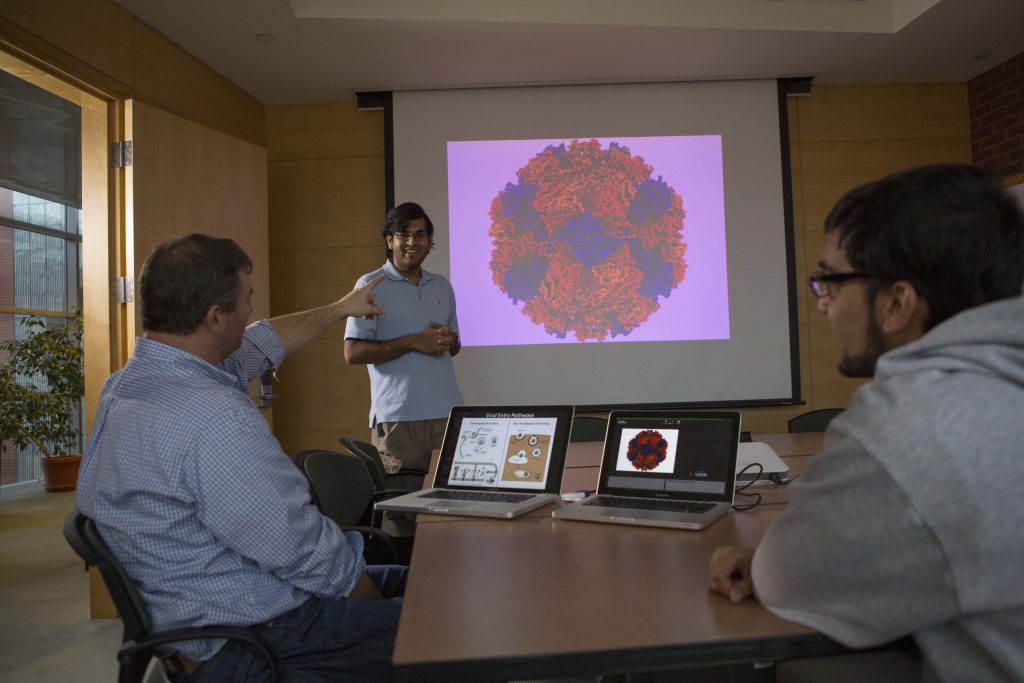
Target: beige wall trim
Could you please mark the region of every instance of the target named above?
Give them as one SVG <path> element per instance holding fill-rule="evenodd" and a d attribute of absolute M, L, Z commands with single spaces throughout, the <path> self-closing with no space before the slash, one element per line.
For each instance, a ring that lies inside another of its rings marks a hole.
<path fill-rule="evenodd" d="M 88 93 L 103 99 L 133 98 L 253 144 L 266 146 L 265 106 L 257 100 L 199 60 L 110 0 L 0 0 L 0 47 Z"/>
<path fill-rule="evenodd" d="M 102 99 L 128 96 L 132 90 L 129 85 L 112 77 L 100 70 L 5 18 L 0 16 L 0 48 L 21 60 L 34 67 L 47 72 L 48 76 L 59 79 L 74 87 L 73 91 L 60 92 L 50 89 L 61 97 L 77 102 L 77 91 L 81 91 Z M 42 87 L 40 83 L 33 83 Z"/>
<path fill-rule="evenodd" d="M 137 101 L 152 105 L 181 117 L 256 145 L 266 147 L 266 112 L 263 104 L 146 24 L 133 18 L 132 31 L 133 61 L 133 96 Z"/>

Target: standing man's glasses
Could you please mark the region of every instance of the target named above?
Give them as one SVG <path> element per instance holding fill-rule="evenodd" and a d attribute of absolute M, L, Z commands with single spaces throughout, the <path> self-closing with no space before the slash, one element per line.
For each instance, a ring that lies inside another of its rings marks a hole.
<path fill-rule="evenodd" d="M 833 298 L 838 290 L 838 285 L 849 280 L 859 278 L 871 278 L 869 274 L 861 272 L 831 273 L 814 272 L 807 276 L 807 283 L 816 298 L 821 298 L 827 295 Z"/>
<path fill-rule="evenodd" d="M 425 231 L 417 231 L 412 233 L 406 232 L 396 232 L 390 233 L 394 238 L 401 241 L 426 241 L 431 236 Z"/>

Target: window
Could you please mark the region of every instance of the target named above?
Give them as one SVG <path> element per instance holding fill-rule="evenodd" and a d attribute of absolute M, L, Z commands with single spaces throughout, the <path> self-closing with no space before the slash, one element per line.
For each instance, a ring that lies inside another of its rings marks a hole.
<path fill-rule="evenodd" d="M 0 243 L 0 339 L 21 338 L 25 331 L 20 321 L 31 314 L 42 317 L 48 326 L 61 325 L 81 303 L 81 111 L 78 106 L 0 70 Z M 36 449 L 19 450 L 6 443 L 0 462 L 0 486 L 41 478 Z"/>

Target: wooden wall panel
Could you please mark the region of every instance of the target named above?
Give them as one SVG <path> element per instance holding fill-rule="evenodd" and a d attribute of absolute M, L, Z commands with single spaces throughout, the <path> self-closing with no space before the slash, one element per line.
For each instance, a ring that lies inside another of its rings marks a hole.
<path fill-rule="evenodd" d="M 269 161 L 324 159 L 342 159 L 360 157 L 384 157 L 384 118 L 381 111 L 358 111 L 353 103 L 331 103 L 327 104 L 267 107 L 267 120 Z M 380 181 L 383 188 L 383 176 Z"/>
<path fill-rule="evenodd" d="M 283 365 L 279 374 L 280 381 L 276 384 L 275 421 L 279 429 L 297 431 L 356 429 L 366 430 L 369 407 L 369 378 L 365 367 L 350 367 L 345 364 L 340 339 L 318 338 L 291 356 Z"/>
<path fill-rule="evenodd" d="M 349 292 L 359 276 L 380 266 L 385 261 L 380 229 L 385 211 L 384 202 L 383 113 L 357 111 L 352 103 L 267 108 L 270 201 L 271 313 L 278 315 L 325 304 Z M 344 435 L 368 439 L 369 381 L 365 366 L 348 367 L 343 360 L 343 324 L 335 324 L 318 339 L 283 363 L 275 390 L 274 429 L 286 453 L 309 448 L 338 448 L 337 437 Z"/>
<path fill-rule="evenodd" d="M 278 374 L 274 416 L 275 432 L 288 453 L 307 448 L 337 448 L 336 439 L 342 434 L 362 439 L 368 438 L 369 382 L 366 366 L 346 366 L 343 357 L 344 323 L 337 323 L 324 332 L 319 339 L 286 360 Z M 273 285 L 270 309 L 281 312 L 302 310 L 325 304 L 351 290 L 357 277 L 380 266 L 384 258 L 383 250 L 377 246 L 369 247 L 272 250 L 271 281 Z M 320 430 L 326 430 L 332 436 L 325 440 Z M 289 451 L 291 442 L 301 445 Z"/>
<path fill-rule="evenodd" d="M 962 137 L 938 139 L 927 138 L 861 141 L 849 140 L 802 142 L 802 158 L 804 217 L 809 230 L 819 230 L 828 212 L 841 195 L 850 188 L 893 172 L 931 163 L 957 162 L 970 163 L 970 141 L 966 131 Z"/>
<path fill-rule="evenodd" d="M 270 182 L 274 190 L 270 208 L 270 221 L 278 228 L 272 231 L 270 244 L 272 249 L 288 250 L 377 246 L 383 254 L 383 240 L 379 231 L 385 213 L 383 192 L 384 176 L 384 161 L 382 156 L 347 158 L 275 161 L 269 165 Z"/>
<path fill-rule="evenodd" d="M 141 21 L 133 18 L 132 28 L 134 85 L 133 95 L 137 100 L 149 103 L 185 118 L 257 145 L 265 145 L 265 108 L 260 102 Z"/>
<path fill-rule="evenodd" d="M 134 274 L 138 276 L 145 258 L 156 245 L 172 237 L 201 232 L 235 239 L 253 259 L 254 319 L 268 316 L 270 285 L 268 243 L 267 174 L 266 149 L 198 124 L 152 106 L 136 102 L 133 108 L 132 138 L 134 143 L 133 198 Z M 141 330 L 141 323 L 136 312 L 137 329 Z"/>
<path fill-rule="evenodd" d="M 271 279 L 273 285 L 270 302 L 272 312 L 293 312 L 327 304 L 339 298 L 352 289 L 358 277 L 379 267 L 384 263 L 384 250 L 376 246 L 372 247 L 272 250 Z M 336 323 L 321 336 L 339 339 L 343 338 L 343 323 Z"/>
<path fill-rule="evenodd" d="M 941 83 L 937 84 L 903 84 L 814 87 L 810 97 L 797 98 L 800 122 L 799 138 L 800 142 L 833 141 L 866 141 L 959 138 L 968 136 L 969 128 L 963 127 L 968 115 L 968 104 L 964 83 Z"/>

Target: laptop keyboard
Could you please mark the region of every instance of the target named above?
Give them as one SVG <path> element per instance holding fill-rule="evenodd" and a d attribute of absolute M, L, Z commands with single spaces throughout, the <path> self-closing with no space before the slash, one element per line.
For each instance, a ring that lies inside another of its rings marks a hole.
<path fill-rule="evenodd" d="M 582 503 L 586 505 L 594 505 L 604 507 L 635 509 L 689 513 L 703 513 L 714 507 L 716 503 L 709 503 L 674 500 L 629 498 L 605 496 L 596 496 Z"/>
<path fill-rule="evenodd" d="M 422 498 L 483 502 L 516 503 L 532 498 L 536 494 L 522 494 L 493 492 L 441 490 L 421 495 Z"/>

